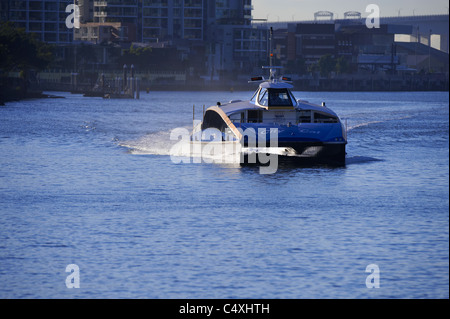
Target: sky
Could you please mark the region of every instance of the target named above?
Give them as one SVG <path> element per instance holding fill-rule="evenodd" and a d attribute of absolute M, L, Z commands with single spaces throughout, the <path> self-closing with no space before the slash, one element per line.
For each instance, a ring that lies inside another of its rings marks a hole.
<path fill-rule="evenodd" d="M 357 0 L 253 0 L 252 2 L 254 9 L 252 14 L 254 19 L 267 19 L 273 21 L 313 20 L 315 11 L 330 11 L 334 13 L 336 18 L 344 18 L 344 12 L 351 11 L 356 11 L 361 12 L 362 17 L 366 17 L 370 14 L 366 12 L 366 7 L 370 4 L 378 4 L 381 16 L 403 16 L 429 14 L 448 14 L 449 4 L 447 0 L 369 0 L 365 1 Z"/>

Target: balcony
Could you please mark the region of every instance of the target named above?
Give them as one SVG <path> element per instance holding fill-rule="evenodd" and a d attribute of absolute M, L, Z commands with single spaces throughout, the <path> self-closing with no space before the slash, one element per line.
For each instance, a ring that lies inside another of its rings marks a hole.
<path fill-rule="evenodd" d="M 100 11 L 98 12 L 94 12 L 94 17 L 107 17 L 107 12 Z"/>

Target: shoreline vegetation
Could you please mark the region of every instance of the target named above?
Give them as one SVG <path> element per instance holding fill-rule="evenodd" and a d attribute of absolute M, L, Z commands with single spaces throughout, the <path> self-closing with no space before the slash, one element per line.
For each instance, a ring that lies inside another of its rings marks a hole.
<path fill-rule="evenodd" d="M 12 22 L 0 23 L 0 105 L 7 101 L 29 98 L 34 98 L 43 97 L 42 91 L 38 88 L 34 88 L 32 84 L 36 73 L 47 68 L 54 59 L 53 49 L 52 46 L 36 39 L 35 34 L 30 33 L 26 33 L 24 29 L 19 28 L 15 28 Z M 16 77 L 8 76 L 12 72 L 17 73 Z"/>

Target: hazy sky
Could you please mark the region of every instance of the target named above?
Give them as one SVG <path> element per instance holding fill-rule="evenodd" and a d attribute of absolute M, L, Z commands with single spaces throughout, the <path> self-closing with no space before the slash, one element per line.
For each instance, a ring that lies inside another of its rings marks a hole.
<path fill-rule="evenodd" d="M 366 8 L 369 4 L 377 4 L 380 8 L 381 16 L 398 16 L 400 11 L 400 16 L 428 14 L 447 14 L 449 5 L 447 0 L 369 0 L 365 1 L 357 0 L 252 0 L 254 8 L 253 15 L 254 19 L 268 19 L 272 21 L 314 20 L 314 12 L 321 11 L 330 11 L 334 13 L 336 18 L 343 18 L 344 12 L 351 11 L 360 11 L 363 17 L 367 17 Z"/>

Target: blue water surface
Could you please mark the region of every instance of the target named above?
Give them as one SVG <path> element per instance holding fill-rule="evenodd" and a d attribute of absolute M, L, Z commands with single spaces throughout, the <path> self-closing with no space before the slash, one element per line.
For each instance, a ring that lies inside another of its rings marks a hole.
<path fill-rule="evenodd" d="M 193 104 L 197 120 L 201 117 L 203 107 L 234 99 L 249 99 L 251 92 L 152 92 L 141 94 L 141 100 L 107 100 L 63 93 L 52 93 L 66 98 L 30 100 L 7 103 L 0 110 L 0 298 L 276 298 L 291 299 L 316 298 L 449 298 L 449 93 L 433 92 L 343 93 L 295 92 L 296 96 L 314 103 L 326 102 L 347 123 L 349 144 L 346 167 L 279 167 L 275 174 L 262 175 L 258 168 L 214 163 L 175 163 L 169 155 L 171 129 L 192 127 Z M 81 288 L 66 288 L 66 267 L 69 263 L 79 265 Z M 380 271 L 380 287 L 371 289 L 366 287 L 366 266 L 376 264 Z"/>

